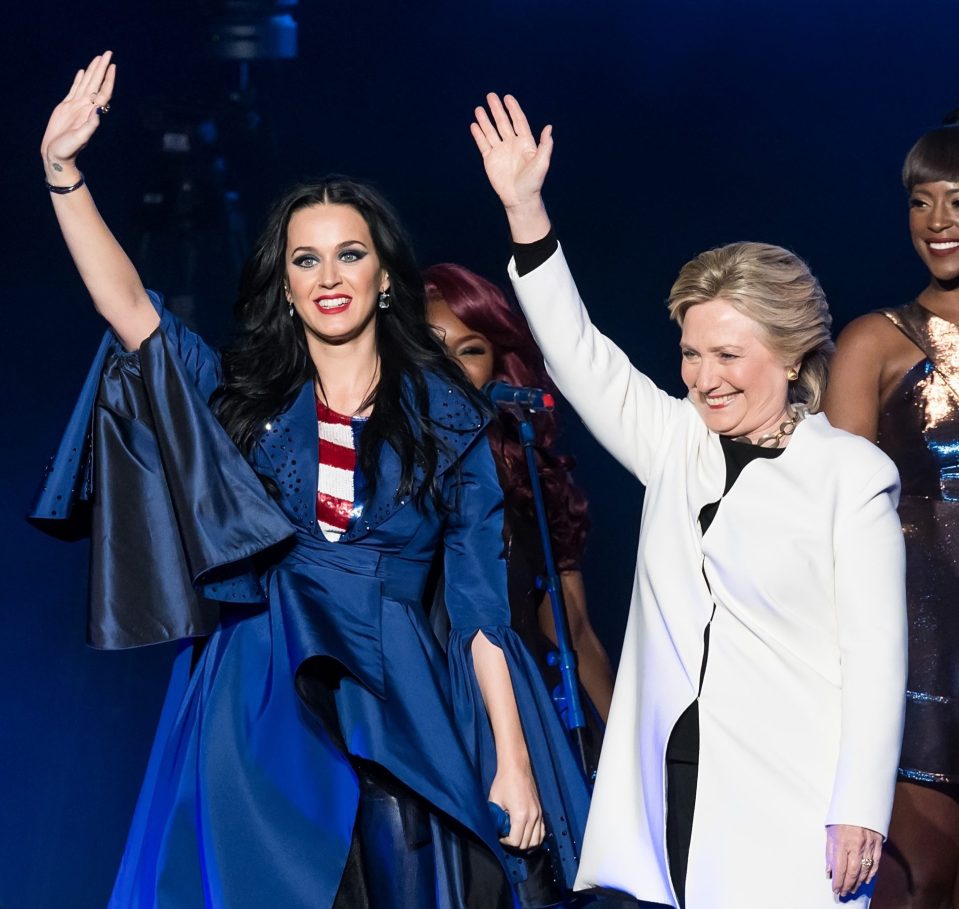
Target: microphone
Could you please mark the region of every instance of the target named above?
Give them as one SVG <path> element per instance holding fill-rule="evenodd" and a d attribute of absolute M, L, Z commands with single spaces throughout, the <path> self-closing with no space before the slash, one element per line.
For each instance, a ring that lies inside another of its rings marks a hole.
<path fill-rule="evenodd" d="M 544 390 L 536 388 L 514 386 L 502 381 L 492 381 L 483 386 L 483 392 L 493 404 L 502 409 L 508 410 L 518 408 L 534 412 L 541 412 L 554 410 L 555 402 L 553 396 Z"/>

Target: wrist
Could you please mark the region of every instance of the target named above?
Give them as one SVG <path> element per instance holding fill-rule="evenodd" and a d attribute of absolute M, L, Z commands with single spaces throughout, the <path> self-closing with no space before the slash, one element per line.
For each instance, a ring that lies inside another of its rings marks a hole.
<path fill-rule="evenodd" d="M 510 775 L 522 774 L 531 775 L 532 771 L 528 753 L 525 747 L 520 749 L 497 749 L 496 753 L 497 761 L 497 773 L 504 773 Z"/>
<path fill-rule="evenodd" d="M 551 225 L 541 195 L 534 199 L 506 206 L 506 213 L 512 238 L 516 243 L 532 243 L 542 239 L 549 232 Z"/>
<path fill-rule="evenodd" d="M 75 183 L 81 178 L 81 173 L 75 161 L 64 161 L 44 158 L 44 167 L 45 180 L 49 185 L 58 186 L 67 186 Z"/>

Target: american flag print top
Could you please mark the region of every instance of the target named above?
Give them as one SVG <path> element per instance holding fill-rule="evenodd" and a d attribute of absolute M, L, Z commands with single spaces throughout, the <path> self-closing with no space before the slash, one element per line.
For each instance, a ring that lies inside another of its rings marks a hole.
<path fill-rule="evenodd" d="M 356 495 L 356 431 L 365 421 L 335 412 L 317 399 L 316 403 L 319 444 L 319 460 L 316 513 L 318 523 L 326 539 L 334 543 L 348 530 L 354 514 L 354 503 Z"/>

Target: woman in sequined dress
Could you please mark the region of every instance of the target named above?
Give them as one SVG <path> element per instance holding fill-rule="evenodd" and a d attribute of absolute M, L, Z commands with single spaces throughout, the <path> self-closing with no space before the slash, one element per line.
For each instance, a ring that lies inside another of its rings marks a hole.
<path fill-rule="evenodd" d="M 907 583 L 910 639 L 906 723 L 886 860 L 879 876 L 874 902 L 875 909 L 941 909 L 959 906 L 959 574 L 959 125 L 954 114 L 951 122 L 922 136 L 906 157 L 902 178 L 909 195 L 909 226 L 913 245 L 930 275 L 929 283 L 914 301 L 898 308 L 881 310 L 855 319 L 840 335 L 825 406 L 831 422 L 876 442 L 896 462 L 903 483 L 899 510 L 907 548 Z"/>
<path fill-rule="evenodd" d="M 496 379 L 516 386 L 553 387 L 526 323 L 497 286 L 462 266 L 446 263 L 432 266 L 424 272 L 428 301 L 428 319 L 441 337 L 449 354 L 459 362 L 476 388 Z M 557 429 L 555 414 L 545 413 L 533 416 L 539 442 L 537 449 L 553 547 L 569 618 L 572 647 L 577 654 L 579 678 L 603 724 L 606 720 L 612 693 L 612 672 L 607 654 L 590 624 L 580 563 L 589 527 L 585 494 L 573 482 L 569 472 L 573 461 L 552 451 Z M 551 605 L 534 581 L 545 572 L 544 557 L 533 510 L 527 464 L 512 415 L 502 410 L 489 429 L 496 468 L 504 489 L 512 624 L 536 657 L 550 684 L 558 682 L 546 661 L 548 652 L 556 648 Z M 595 726 L 597 758 L 602 726 Z"/>

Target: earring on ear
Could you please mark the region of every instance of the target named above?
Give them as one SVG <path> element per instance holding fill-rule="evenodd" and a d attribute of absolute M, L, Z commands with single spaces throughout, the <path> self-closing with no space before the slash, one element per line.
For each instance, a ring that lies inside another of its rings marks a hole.
<path fill-rule="evenodd" d="M 381 291 L 378 296 L 378 307 L 384 310 L 389 309 L 391 302 L 391 296 L 389 290 Z"/>
<path fill-rule="evenodd" d="M 284 295 L 289 305 L 289 315 L 291 319 L 294 317 L 295 313 L 292 297 L 289 287 L 284 283 Z"/>
<path fill-rule="evenodd" d="M 794 381 L 798 379 L 799 375 L 798 371 L 794 368 L 788 368 L 787 371 L 787 379 L 790 381 Z"/>

